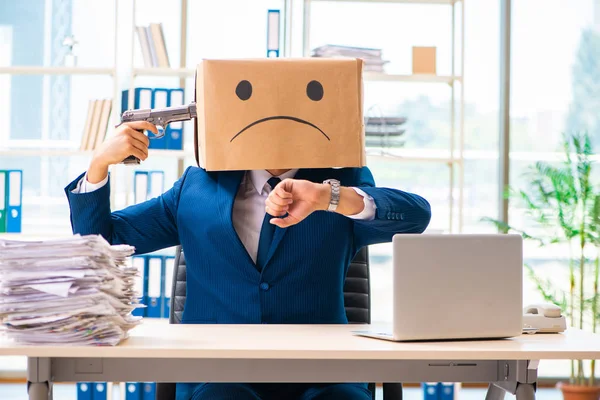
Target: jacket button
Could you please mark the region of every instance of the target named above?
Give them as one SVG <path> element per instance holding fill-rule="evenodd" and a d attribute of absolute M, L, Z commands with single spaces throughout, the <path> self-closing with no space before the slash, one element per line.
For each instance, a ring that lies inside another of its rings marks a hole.
<path fill-rule="evenodd" d="M 261 290 L 265 291 L 269 289 L 269 284 L 265 282 L 261 282 L 259 286 Z"/>

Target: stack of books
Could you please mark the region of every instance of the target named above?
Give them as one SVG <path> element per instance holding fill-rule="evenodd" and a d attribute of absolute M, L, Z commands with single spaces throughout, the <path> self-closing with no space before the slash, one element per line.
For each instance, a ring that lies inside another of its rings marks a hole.
<path fill-rule="evenodd" d="M 81 151 L 93 150 L 99 146 L 105 139 L 112 109 L 112 99 L 98 99 L 89 101 L 86 121 L 82 137 L 80 148 Z"/>
<path fill-rule="evenodd" d="M 367 117 L 365 119 L 365 130 L 366 146 L 371 147 L 403 147 L 405 143 L 403 136 L 405 133 L 404 125 L 407 121 L 407 118 L 403 117 L 387 117 L 383 116 L 377 117 Z"/>
<path fill-rule="evenodd" d="M 360 47 L 336 45 L 327 44 L 313 49 L 312 53 L 312 57 L 337 58 L 361 58 L 364 62 L 364 66 L 363 70 L 369 72 L 384 72 L 384 65 L 390 62 L 382 59 L 382 49 Z"/>
<path fill-rule="evenodd" d="M 162 24 L 158 23 L 153 23 L 148 26 L 135 26 L 140 44 L 145 67 L 149 68 L 154 67 L 169 68 L 170 66 L 164 35 Z"/>

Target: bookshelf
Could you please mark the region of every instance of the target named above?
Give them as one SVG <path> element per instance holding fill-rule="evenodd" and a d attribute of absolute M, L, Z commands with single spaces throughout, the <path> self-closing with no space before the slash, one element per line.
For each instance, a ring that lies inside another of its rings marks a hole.
<path fill-rule="evenodd" d="M 311 55 L 310 37 L 311 27 L 311 2 L 322 3 L 326 2 L 343 3 L 387 3 L 437 6 L 450 7 L 451 11 L 451 72 L 449 76 L 433 75 L 403 75 L 374 72 L 363 72 L 363 80 L 367 82 L 435 83 L 446 84 L 450 87 L 450 138 L 447 149 L 448 157 L 440 157 L 420 156 L 413 152 L 406 156 L 391 154 L 384 155 L 390 160 L 424 162 L 443 162 L 448 165 L 449 193 L 448 199 L 449 219 L 448 232 L 462 232 L 463 224 L 464 190 L 464 81 L 465 17 L 465 0 L 303 0 L 302 41 L 302 53 L 305 58 Z M 458 191 L 456 231 L 454 227 L 455 201 L 454 195 L 455 187 Z M 457 58 L 457 48 L 456 37 L 457 29 L 460 33 L 460 58 Z M 456 5 L 460 3 L 460 24 L 457 28 L 456 18 L 457 14 Z M 457 74 L 456 67 L 458 61 L 461 68 Z M 456 115 L 458 111 L 458 122 Z"/>
<path fill-rule="evenodd" d="M 440 163 L 448 165 L 450 186 L 450 214 L 449 223 L 451 232 L 454 224 L 455 189 L 458 188 L 458 231 L 462 230 L 463 189 L 464 176 L 464 79 L 463 75 L 464 55 L 461 50 L 460 71 L 455 71 L 454 65 L 456 60 L 455 35 L 457 29 L 455 6 L 460 3 L 462 16 L 459 28 L 461 35 L 460 47 L 464 49 L 464 0 L 301 0 L 303 4 L 302 41 L 302 56 L 309 56 L 311 3 L 335 2 L 340 4 L 361 2 L 369 3 L 421 4 L 433 7 L 450 7 L 452 11 L 452 72 L 448 75 L 419 75 L 372 72 L 364 72 L 363 77 L 365 83 L 374 82 L 384 82 L 406 84 L 418 83 L 447 85 L 451 92 L 451 143 L 445 151 L 422 151 L 369 147 L 368 158 L 380 158 L 401 163 L 407 162 Z M 118 124 L 120 115 L 121 89 L 130 88 L 129 104 L 133 103 L 133 92 L 138 78 L 179 78 L 179 87 L 185 87 L 187 79 L 193 79 L 196 69 L 186 63 L 187 51 L 188 0 L 181 0 L 181 28 L 179 43 L 181 52 L 179 60 L 170 60 L 172 67 L 168 68 L 154 67 L 140 67 L 135 65 L 133 49 L 139 45 L 136 35 L 136 11 L 140 4 L 140 0 L 125 1 L 115 0 L 115 25 L 124 8 L 131 8 L 131 29 L 128 39 L 132 50 L 130 58 L 117 59 L 117 34 L 115 30 L 115 53 L 113 66 L 106 68 L 46 66 L 18 66 L 0 67 L 0 74 L 23 75 L 99 75 L 110 76 L 114 83 L 114 94 L 111 120 L 114 125 Z M 80 151 L 76 143 L 54 147 L 45 146 L 23 148 L 12 141 L 8 144 L 0 145 L 0 156 L 81 157 L 90 157 L 93 151 Z M 160 157 L 177 163 L 177 174 L 181 175 L 184 169 L 185 159 L 193 156 L 193 148 L 180 151 L 166 150 L 150 150 L 150 157 Z M 287 26 L 292 18 L 292 7 L 289 0 L 285 0 L 282 9 L 282 53 L 289 57 L 292 53 L 290 49 L 292 30 Z M 128 173 L 128 169 L 112 168 L 111 175 Z M 456 124 L 456 109 L 460 113 Z M 110 201 L 114 204 L 114 190 Z M 133 190 L 130 184 L 124 190 Z M 454 145 L 458 138 L 458 146 Z"/>

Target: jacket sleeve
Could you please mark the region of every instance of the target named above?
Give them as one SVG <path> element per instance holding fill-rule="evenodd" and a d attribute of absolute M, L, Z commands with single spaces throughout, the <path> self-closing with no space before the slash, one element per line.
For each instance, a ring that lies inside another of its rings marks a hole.
<path fill-rule="evenodd" d="M 79 180 L 86 174 L 81 175 L 67 186 L 65 190 L 70 209 L 70 216 L 73 233 L 82 235 L 101 234 L 110 244 L 127 244 L 135 247 L 135 254 L 142 254 L 173 246 L 180 245 L 177 226 L 177 212 L 181 190 L 189 169 L 189 167 L 180 179 L 176 181 L 173 187 L 161 195 L 142 203 L 128 207 L 122 210 L 111 212 L 110 205 L 110 182 L 97 190 L 87 193 L 73 193 Z"/>
<path fill-rule="evenodd" d="M 376 206 L 375 218 L 371 220 L 354 220 L 354 240 L 356 250 L 368 245 L 390 242 L 395 234 L 408 233 L 422 233 L 427 227 L 431 218 L 430 204 L 421 196 L 396 189 L 375 187 L 374 179 L 369 169 L 365 167 L 357 170 L 355 180 L 357 187 L 373 198 Z"/>

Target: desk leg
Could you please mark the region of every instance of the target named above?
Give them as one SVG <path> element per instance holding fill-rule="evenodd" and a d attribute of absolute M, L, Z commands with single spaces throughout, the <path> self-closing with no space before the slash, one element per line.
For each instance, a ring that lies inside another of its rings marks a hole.
<path fill-rule="evenodd" d="M 499 387 L 494 384 L 490 384 L 486 395 L 485 400 L 504 400 L 506 391 L 503 389 Z"/>
<path fill-rule="evenodd" d="M 51 362 L 49 358 L 38 358 L 30 357 L 28 359 L 27 372 L 27 388 L 29 400 L 52 400 L 52 386 L 50 377 L 51 375 L 50 370 Z"/>
<path fill-rule="evenodd" d="M 514 375 L 510 376 L 508 368 L 505 369 L 504 381 L 492 383 L 489 387 L 485 400 L 504 400 L 506 392 L 515 395 L 517 400 L 535 400 L 537 372 L 539 361 L 533 360 L 528 361 L 518 361 L 516 370 Z"/>
<path fill-rule="evenodd" d="M 535 389 L 534 385 L 530 383 L 526 384 L 522 383 L 519 383 L 516 390 L 516 399 L 519 400 L 535 400 Z"/>

